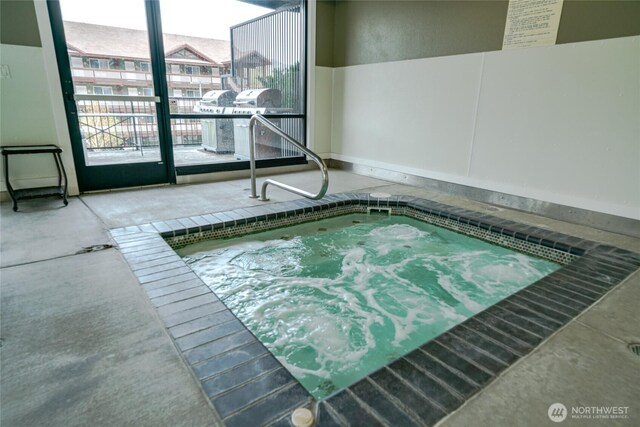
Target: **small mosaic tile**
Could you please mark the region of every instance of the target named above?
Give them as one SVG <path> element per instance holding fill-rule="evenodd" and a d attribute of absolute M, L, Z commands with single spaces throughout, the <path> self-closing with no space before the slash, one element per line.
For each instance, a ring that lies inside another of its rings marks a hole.
<path fill-rule="evenodd" d="M 228 227 L 190 235 L 179 236 L 166 239 L 168 244 L 175 249 L 205 240 L 230 238 L 253 233 L 279 228 L 285 227 L 296 224 L 315 221 L 339 215 L 358 212 L 366 212 L 366 208 L 360 207 L 338 207 L 330 211 L 321 211 L 305 214 L 289 216 L 277 219 L 265 220 L 243 224 L 232 227 Z"/>
<path fill-rule="evenodd" d="M 469 225 L 457 220 L 423 212 L 414 208 L 400 207 L 388 208 L 393 215 L 404 215 L 487 241 L 562 264 L 567 264 L 574 260 L 577 256 L 550 246 L 544 246 L 526 240 L 528 236 L 523 235 L 524 239 L 519 239 L 491 230 L 490 224 L 484 227 Z M 373 206 L 352 205 L 290 216 L 270 220 L 265 217 L 259 221 L 202 232 L 170 237 L 166 239 L 170 246 L 176 249 L 205 240 L 230 238 L 307 222 L 317 221 L 325 218 L 353 213 L 365 213 L 372 208 L 377 209 L 381 207 L 377 205 Z M 221 218 L 231 218 L 226 214 L 217 216 Z"/>

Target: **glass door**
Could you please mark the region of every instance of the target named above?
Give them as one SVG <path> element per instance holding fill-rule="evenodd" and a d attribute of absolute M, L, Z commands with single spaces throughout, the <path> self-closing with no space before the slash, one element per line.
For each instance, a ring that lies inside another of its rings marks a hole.
<path fill-rule="evenodd" d="M 303 144 L 305 137 L 305 33 L 306 13 L 304 0 L 219 0 L 206 2 L 201 0 L 158 0 L 162 15 L 163 39 L 173 152 L 177 174 L 182 175 L 248 168 L 249 150 L 249 118 L 259 112 Z M 259 124 L 256 133 L 256 155 L 258 167 L 264 167 L 306 162 L 303 154 L 292 145 Z"/>
<path fill-rule="evenodd" d="M 159 39 L 159 17 L 157 2 L 138 0 L 57 0 L 48 2 L 62 84 L 78 179 L 82 191 L 166 183 L 174 180 L 168 128 L 168 107 L 162 102 L 165 85 L 163 63 L 153 59 L 155 52 L 162 52 L 162 43 Z"/>
<path fill-rule="evenodd" d="M 176 182 L 176 176 L 248 168 L 249 136 L 248 124 L 250 116 L 259 112 L 303 144 L 306 132 L 306 9 L 304 0 L 215 0 L 48 0 L 49 9 L 79 185 L 83 191 Z M 304 155 L 287 141 L 258 125 L 256 133 L 257 167 L 267 167 L 307 162 Z"/>

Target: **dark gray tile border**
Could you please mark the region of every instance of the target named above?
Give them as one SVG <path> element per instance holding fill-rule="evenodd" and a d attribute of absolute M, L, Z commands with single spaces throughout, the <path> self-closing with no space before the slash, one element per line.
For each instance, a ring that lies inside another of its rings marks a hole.
<path fill-rule="evenodd" d="M 367 193 L 342 193 L 329 195 L 319 201 L 305 199 L 138 225 L 111 230 L 111 234 L 131 267 L 204 390 L 228 426 L 290 426 L 289 415 L 297 407 L 315 408 L 318 426 L 370 425 L 391 426 L 430 426 L 453 411 L 517 360 L 527 354 L 557 330 L 580 314 L 640 267 L 640 254 L 497 217 L 410 196 L 372 197 Z M 174 252 L 168 241 L 175 247 L 214 236 L 227 237 L 353 212 L 366 212 L 367 208 L 390 209 L 397 214 L 405 214 L 495 243 L 506 245 L 563 262 L 562 268 L 481 312 L 351 386 L 317 403 Z"/>

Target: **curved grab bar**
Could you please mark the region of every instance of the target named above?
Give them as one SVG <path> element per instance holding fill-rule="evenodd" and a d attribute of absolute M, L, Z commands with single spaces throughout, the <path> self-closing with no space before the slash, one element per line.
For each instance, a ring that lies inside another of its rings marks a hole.
<path fill-rule="evenodd" d="M 319 192 L 316 194 L 311 193 L 283 183 L 270 179 L 265 180 L 262 186 L 260 200 L 265 201 L 269 200 L 266 196 L 266 188 L 270 184 L 290 192 L 312 199 L 321 199 L 326 193 L 328 186 L 328 172 L 327 167 L 322 158 L 287 134 L 274 124 L 260 114 L 254 114 L 249 121 L 249 141 L 250 145 L 249 150 L 250 158 L 251 180 L 251 198 L 257 198 L 256 183 L 255 148 L 255 128 L 256 122 L 259 122 L 276 134 L 291 143 L 308 156 L 320 167 L 322 174 L 322 186 Z"/>

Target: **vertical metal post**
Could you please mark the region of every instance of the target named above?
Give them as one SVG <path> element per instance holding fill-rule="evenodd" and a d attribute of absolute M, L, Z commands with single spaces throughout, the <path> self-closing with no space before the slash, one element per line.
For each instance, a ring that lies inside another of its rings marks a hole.
<path fill-rule="evenodd" d="M 155 104 L 156 110 L 156 116 L 158 120 L 158 128 L 161 159 L 165 164 L 166 172 L 170 183 L 177 183 L 177 178 L 174 159 L 171 120 L 171 114 L 169 106 L 169 97 L 167 79 L 166 65 L 164 55 L 163 35 L 160 12 L 160 2 L 153 0 L 145 0 L 145 4 L 147 16 L 147 24 L 149 40 L 149 45 L 151 53 L 151 69 L 155 94 L 160 98 L 160 102 Z"/>
<path fill-rule="evenodd" d="M 251 185 L 251 193 L 250 198 L 258 198 L 256 184 L 256 175 L 255 152 L 255 121 L 254 116 L 249 120 L 249 149 L 250 163 Z"/>
<path fill-rule="evenodd" d="M 131 105 L 132 112 L 133 128 L 135 145 L 138 146 L 138 142 L 137 127 L 135 112 L 133 101 L 130 101 Z M 141 157 L 144 157 L 142 143 L 140 140 L 139 148 L 140 146 Z"/>

